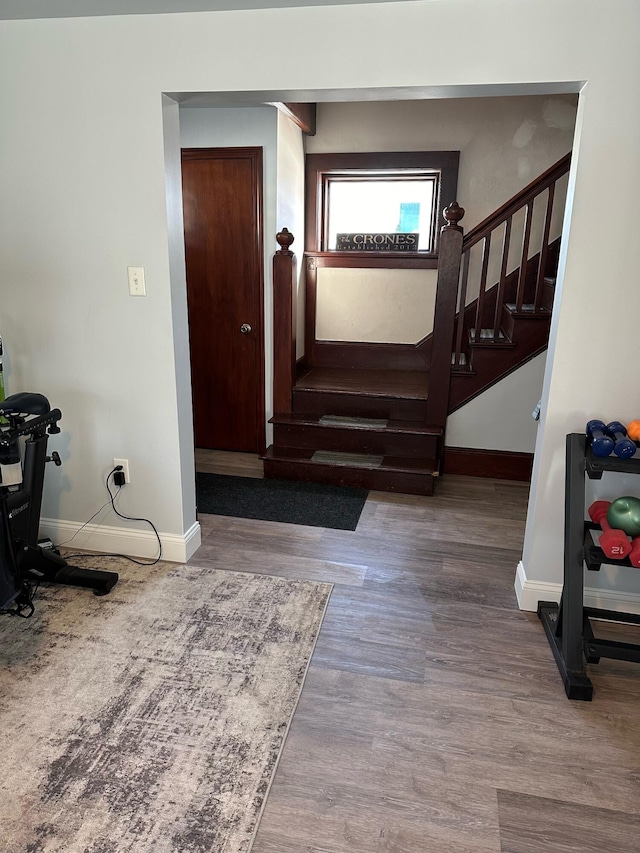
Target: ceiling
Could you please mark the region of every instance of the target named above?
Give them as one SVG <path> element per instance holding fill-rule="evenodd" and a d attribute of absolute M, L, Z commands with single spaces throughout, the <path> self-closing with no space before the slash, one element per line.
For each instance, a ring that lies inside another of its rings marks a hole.
<path fill-rule="evenodd" d="M 218 11 L 317 6 L 350 5 L 366 3 L 401 2 L 401 0 L 344 0 L 241 0 L 237 2 L 230 0 L 0 0 L 0 20 L 6 20 L 119 15 L 132 14 L 154 14 L 186 12 Z"/>

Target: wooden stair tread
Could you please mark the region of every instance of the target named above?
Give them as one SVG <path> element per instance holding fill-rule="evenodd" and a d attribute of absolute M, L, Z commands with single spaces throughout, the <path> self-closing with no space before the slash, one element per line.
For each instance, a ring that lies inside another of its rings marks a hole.
<path fill-rule="evenodd" d="M 433 466 L 426 460 L 408 457 L 386 456 L 368 465 L 364 461 L 365 454 L 360 454 L 363 458 L 356 467 L 415 474 L 434 474 Z M 261 458 L 266 461 L 289 461 L 312 466 L 338 464 L 342 467 L 349 467 L 346 458 L 344 463 L 333 463 L 323 460 L 317 461 L 312 458 L 317 451 L 301 449 L 269 446 Z M 344 454 L 344 456 L 358 456 L 358 454 Z M 331 455 L 340 456 L 339 452 Z"/>
<path fill-rule="evenodd" d="M 520 310 L 518 311 L 515 303 L 505 303 L 505 307 L 514 317 L 526 319 L 549 320 L 551 316 L 551 311 L 547 308 L 541 305 L 536 312 L 534 304 L 523 304 Z"/>
<path fill-rule="evenodd" d="M 368 370 L 313 367 L 296 382 L 294 391 L 311 391 L 321 393 L 344 394 L 360 396 L 375 396 L 402 399 L 426 400 L 428 396 L 428 372 L 418 371 Z"/>
<path fill-rule="evenodd" d="M 265 477 L 327 483 L 410 494 L 433 495 L 435 478 L 438 474 L 436 463 L 422 458 L 409 458 L 390 456 L 366 458 L 365 454 L 354 453 L 348 454 L 343 453 L 319 454 L 314 449 L 298 449 L 270 446 L 262 457 Z"/>
<path fill-rule="evenodd" d="M 317 426 L 332 430 L 351 430 L 363 432 L 373 432 L 383 434 L 404 434 L 438 436 L 442 435 L 443 428 L 435 425 L 428 425 L 413 421 L 374 419 L 340 416 L 330 419 L 326 416 L 299 414 L 276 414 L 270 419 L 270 423 L 281 425 L 302 426 Z"/>
<path fill-rule="evenodd" d="M 473 348 L 502 349 L 510 349 L 515 347 L 515 343 L 501 329 L 498 336 L 498 340 L 493 340 L 494 330 L 483 328 L 479 337 L 476 336 L 476 330 L 472 328 L 469 331 L 469 346 Z"/>
<path fill-rule="evenodd" d="M 475 377 L 477 373 L 470 364 L 465 365 L 461 365 L 452 367 L 451 372 L 452 376 Z"/>

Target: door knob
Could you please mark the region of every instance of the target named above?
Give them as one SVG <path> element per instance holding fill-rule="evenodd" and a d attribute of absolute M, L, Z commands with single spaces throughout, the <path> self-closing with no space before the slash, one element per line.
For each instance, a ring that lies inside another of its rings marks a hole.
<path fill-rule="evenodd" d="M 251 325 L 247 323 L 243 323 L 240 328 L 241 333 L 245 334 L 249 334 L 252 330 L 252 329 Z"/>

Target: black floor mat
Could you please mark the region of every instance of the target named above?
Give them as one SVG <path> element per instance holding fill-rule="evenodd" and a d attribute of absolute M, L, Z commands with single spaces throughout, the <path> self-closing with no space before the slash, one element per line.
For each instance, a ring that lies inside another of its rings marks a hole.
<path fill-rule="evenodd" d="M 197 508 L 200 513 L 265 520 L 345 530 L 355 530 L 368 494 L 368 489 L 273 479 L 261 479 L 204 473 L 196 473 Z"/>

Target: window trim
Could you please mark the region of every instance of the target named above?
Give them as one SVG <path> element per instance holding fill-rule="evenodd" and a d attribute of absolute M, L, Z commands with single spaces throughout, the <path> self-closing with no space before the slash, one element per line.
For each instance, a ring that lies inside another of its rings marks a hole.
<path fill-rule="evenodd" d="M 410 262 L 412 266 L 432 266 L 437 259 L 440 228 L 446 224 L 442 214 L 443 207 L 455 200 L 457 196 L 457 183 L 460 151 L 436 151 L 432 152 L 386 152 L 306 154 L 306 253 L 314 255 L 331 256 L 336 262 L 344 258 L 345 265 L 352 266 L 356 261 L 365 260 L 368 267 L 404 267 Z M 327 227 L 327 188 L 332 175 L 343 177 L 347 172 L 369 172 L 382 170 L 397 174 L 403 171 L 417 170 L 432 173 L 439 173 L 436 207 L 438 214 L 435 227 L 433 252 L 365 252 L 325 250 Z"/>

